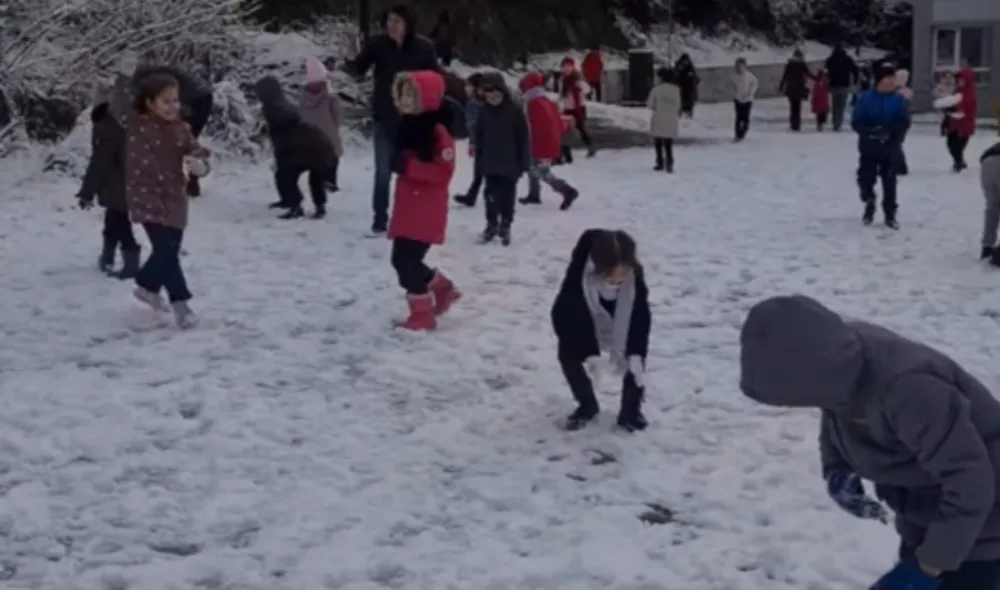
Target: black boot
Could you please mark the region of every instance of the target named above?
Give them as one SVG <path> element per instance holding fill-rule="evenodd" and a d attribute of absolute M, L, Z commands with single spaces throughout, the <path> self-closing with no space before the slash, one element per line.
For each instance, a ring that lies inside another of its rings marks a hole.
<path fill-rule="evenodd" d="M 863 223 L 867 226 L 872 224 L 873 222 L 876 209 L 874 202 L 866 202 L 863 217 Z"/>
<path fill-rule="evenodd" d="M 889 228 L 895 230 L 900 230 L 900 223 L 896 220 L 894 216 L 888 216 L 888 214 L 885 218 L 885 225 Z"/>
<path fill-rule="evenodd" d="M 476 203 L 476 199 L 468 195 L 457 195 L 452 198 L 455 202 L 468 207 L 474 207 Z"/>
<path fill-rule="evenodd" d="M 1000 248 L 994 248 L 991 255 L 989 261 L 992 266 L 1000 268 Z"/>
<path fill-rule="evenodd" d="M 287 212 L 279 216 L 278 219 L 285 220 L 290 220 L 302 218 L 305 214 L 303 208 L 298 206 L 288 208 Z"/>
<path fill-rule="evenodd" d="M 995 248 L 992 246 L 986 246 L 982 246 L 980 260 L 985 260 L 990 259 L 993 255 Z"/>
<path fill-rule="evenodd" d="M 111 274 L 114 272 L 115 254 L 115 243 L 105 239 L 98 261 L 98 269 L 107 274 Z"/>
<path fill-rule="evenodd" d="M 200 181 L 198 177 L 191 175 L 189 175 L 187 184 L 186 189 L 187 195 L 192 198 L 196 198 L 201 196 Z"/>
<path fill-rule="evenodd" d="M 510 224 L 504 224 L 499 228 L 498 235 L 503 246 L 510 246 L 511 242 L 511 228 Z"/>
<path fill-rule="evenodd" d="M 497 237 L 499 232 L 497 227 L 495 224 L 489 223 L 480 235 L 477 241 L 481 244 L 486 244 L 490 243 Z"/>
<path fill-rule="evenodd" d="M 518 203 L 525 204 L 543 204 L 539 194 L 529 194 L 528 196 L 520 198 Z"/>
<path fill-rule="evenodd" d="M 663 162 L 659 160 L 657 160 L 654 166 L 654 171 L 663 171 L 665 170 L 665 166 Z"/>
<path fill-rule="evenodd" d="M 317 220 L 324 219 L 326 216 L 326 204 L 319 204 L 315 206 L 315 210 L 311 216 L 312 219 Z"/>
<path fill-rule="evenodd" d="M 122 251 L 123 267 L 115 276 L 122 280 L 132 279 L 136 277 L 140 268 L 140 250 L 137 249 L 133 251 Z"/>
<path fill-rule="evenodd" d="M 579 194 L 578 190 L 572 187 L 567 187 L 562 194 L 563 198 L 563 202 L 560 206 L 560 210 L 564 211 L 569 209 L 572 205 L 574 201 L 578 198 Z"/>
<path fill-rule="evenodd" d="M 280 200 L 267 205 L 269 209 L 291 209 L 291 206 Z"/>
<path fill-rule="evenodd" d="M 631 375 L 626 375 L 623 387 L 620 411 L 617 420 L 617 425 L 621 428 L 629 432 L 634 432 L 643 430 L 649 425 L 641 411 L 641 407 L 643 399 L 644 390 L 640 388 Z"/>
<path fill-rule="evenodd" d="M 566 420 L 565 425 L 565 429 L 569 431 L 577 431 L 582 429 L 595 419 L 599 413 L 599 408 L 596 406 L 588 406 L 580 405 Z"/>

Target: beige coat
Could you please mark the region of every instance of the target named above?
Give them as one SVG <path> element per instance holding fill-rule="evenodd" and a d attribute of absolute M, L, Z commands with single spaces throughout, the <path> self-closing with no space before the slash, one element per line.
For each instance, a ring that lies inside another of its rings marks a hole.
<path fill-rule="evenodd" d="M 305 90 L 301 98 L 299 107 L 303 121 L 320 129 L 328 137 L 334 148 L 337 158 L 341 158 L 343 154 L 343 143 L 340 133 L 340 129 L 344 121 L 344 115 L 342 105 L 338 96 L 331 92 L 327 86 L 323 85 L 318 92 L 312 92 Z"/>
<path fill-rule="evenodd" d="M 654 138 L 665 139 L 673 139 L 679 136 L 679 119 L 681 107 L 681 96 L 679 86 L 668 83 L 661 83 L 653 88 L 647 100 L 647 105 L 652 111 L 650 123 L 650 133 Z"/>

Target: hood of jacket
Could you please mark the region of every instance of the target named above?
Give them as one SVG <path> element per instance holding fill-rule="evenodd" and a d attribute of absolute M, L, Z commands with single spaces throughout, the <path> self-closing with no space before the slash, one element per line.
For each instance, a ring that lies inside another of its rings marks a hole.
<path fill-rule="evenodd" d="M 388 14 L 394 14 L 401 18 L 405 24 L 405 34 L 404 43 L 413 39 L 417 33 L 417 21 L 416 14 L 410 6 L 403 4 L 397 4 L 390 8 Z"/>
<path fill-rule="evenodd" d="M 540 72 L 532 72 L 523 76 L 519 82 L 519 88 L 521 92 L 526 93 L 536 88 L 544 88 L 545 82 L 544 75 Z"/>
<path fill-rule="evenodd" d="M 751 307 L 741 331 L 741 374 L 740 387 L 745 395 L 757 401 L 771 406 L 837 409 L 849 407 L 852 395 L 859 383 L 864 365 L 863 346 L 855 331 L 837 314 L 813 299 L 802 295 L 771 297 Z"/>

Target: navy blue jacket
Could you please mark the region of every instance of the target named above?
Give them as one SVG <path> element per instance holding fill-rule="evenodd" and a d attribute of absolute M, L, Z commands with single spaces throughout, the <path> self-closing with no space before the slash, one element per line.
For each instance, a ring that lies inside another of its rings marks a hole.
<path fill-rule="evenodd" d="M 892 157 L 910 125 L 909 109 L 906 100 L 896 92 L 879 92 L 875 90 L 867 90 L 859 96 L 853 108 L 852 117 L 852 127 L 859 137 L 858 141 L 859 151 L 862 156 L 879 157 Z"/>

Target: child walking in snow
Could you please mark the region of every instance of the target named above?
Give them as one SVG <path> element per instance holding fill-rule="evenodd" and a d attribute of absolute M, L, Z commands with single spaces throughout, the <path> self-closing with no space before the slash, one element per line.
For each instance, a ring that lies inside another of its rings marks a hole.
<path fill-rule="evenodd" d="M 194 175 L 201 176 L 208 172 L 208 150 L 196 142 L 189 125 L 181 120 L 178 82 L 166 74 L 152 74 L 139 81 L 132 112 L 127 113 L 125 123 L 126 149 L 125 170 L 127 204 L 132 220 L 143 225 L 153 250 L 136 275 L 135 298 L 158 311 L 173 310 L 177 324 L 182 328 L 192 328 L 196 323 L 196 317 L 187 303 L 192 298 L 180 262 L 180 251 L 189 213 L 186 166 Z M 160 294 L 161 289 L 166 289 L 170 302 L 169 307 Z"/>
<path fill-rule="evenodd" d="M 679 133 L 679 121 L 681 109 L 681 92 L 676 83 L 673 71 L 667 68 L 660 68 L 657 73 L 659 83 L 651 91 L 647 99 L 647 107 L 651 109 L 650 132 L 654 140 L 655 162 L 654 169 L 658 171 L 666 170 L 669 174 L 674 172 L 674 155 L 673 144 Z"/>
<path fill-rule="evenodd" d="M 998 244 L 998 226 L 1000 226 L 1000 142 L 985 151 L 981 158 L 981 184 L 986 203 L 984 215 L 984 225 L 981 242 L 982 246 L 981 259 L 989 260 L 990 264 L 996 267 L 1000 267 L 1000 244 Z"/>
<path fill-rule="evenodd" d="M 839 507 L 856 518 L 885 520 L 889 517 L 883 505 L 866 494 L 862 480 L 873 482 L 877 497 L 892 509 L 900 539 L 898 563 L 870 588 L 874 590 L 995 590 L 1000 579 L 1000 551 L 995 543 L 1000 534 L 1000 506 L 994 494 L 1000 486 L 1000 402 L 982 383 L 941 352 L 876 325 L 861 321 L 847 321 L 817 301 L 801 295 L 773 297 L 751 307 L 740 334 L 741 390 L 749 398 L 770 406 L 820 409 L 820 460 L 828 494 Z"/>
<path fill-rule="evenodd" d="M 110 101 L 122 99 L 124 95 L 100 97 L 91 111 L 92 130 L 91 139 L 91 154 L 77 198 L 81 209 L 88 209 L 94 205 L 95 194 L 98 202 L 105 210 L 103 228 L 103 244 L 98 263 L 99 269 L 108 275 L 122 279 L 133 279 L 139 270 L 140 247 L 134 235 L 126 201 L 125 178 L 125 131 L 120 120 L 116 120 L 112 113 L 124 113 L 124 105 L 118 105 L 112 110 Z M 120 248 L 124 266 L 118 271 L 114 271 L 116 252 Z"/>
<path fill-rule="evenodd" d="M 959 71 L 955 78 L 956 82 L 954 94 L 939 99 L 934 102 L 935 108 L 944 109 L 952 109 L 948 116 L 946 128 L 947 136 L 946 144 L 949 153 L 953 160 L 952 170 L 957 173 L 964 171 L 968 167 L 965 161 L 965 151 L 971 138 L 975 131 L 978 106 L 978 100 L 974 73 L 971 68 L 966 67 Z"/>
<path fill-rule="evenodd" d="M 480 237 L 480 243 L 488 243 L 499 237 L 503 246 L 509 246 L 511 241 L 511 226 L 513 221 L 518 179 L 531 168 L 528 124 L 524 113 L 511 99 L 510 92 L 500 74 L 488 74 L 482 78 L 481 84 L 485 107 L 479 118 L 476 130 L 475 176 L 485 180 L 486 227 Z"/>
<path fill-rule="evenodd" d="M 593 385 L 585 367 L 587 359 L 606 353 L 614 369 L 623 376 L 622 397 L 617 423 L 620 427 L 631 432 L 646 429 L 647 422 L 641 410 L 645 389 L 645 367 L 651 322 L 647 287 L 634 240 L 626 232 L 603 229 L 589 229 L 582 234 L 574 249 L 561 287 L 551 311 L 551 317 L 558 344 L 558 357 L 561 368 L 578 406 L 565 422 L 567 430 L 579 430 L 597 417 L 599 408 Z"/>
<path fill-rule="evenodd" d="M 759 86 L 758 78 L 750 71 L 744 58 L 738 58 L 735 63 L 735 69 L 733 75 L 734 107 L 735 113 L 735 141 L 742 141 L 747 135 L 750 125 L 750 117 L 755 96 Z"/>
<path fill-rule="evenodd" d="M 339 161 L 343 155 L 343 144 L 340 133 L 340 129 L 344 122 L 343 106 L 338 96 L 331 92 L 327 81 L 328 72 L 324 64 L 314 57 L 308 57 L 306 64 L 306 84 L 299 105 L 303 121 L 318 128 L 326 135 L 333 147 L 335 156 L 333 164 L 325 178 L 330 192 L 339 192 L 338 173 Z M 317 209 L 321 211 L 326 207 L 317 205 Z"/>
<path fill-rule="evenodd" d="M 548 98 L 544 84 L 544 76 L 538 72 L 533 72 L 524 76 L 518 85 L 522 93 L 523 106 L 528 120 L 532 164 L 529 174 L 529 194 L 519 200 L 523 204 L 541 204 L 541 182 L 545 183 L 562 196 L 561 210 L 568 210 L 579 195 L 579 191 L 553 173 L 551 169 L 553 163 L 561 156 L 561 138 L 565 130 L 563 120 L 556 105 Z"/>
<path fill-rule="evenodd" d="M 404 329 L 433 331 L 437 326 L 436 317 L 445 313 L 461 296 L 452 281 L 440 271 L 429 268 L 424 261 L 431 246 L 444 244 L 448 219 L 449 185 L 455 170 L 455 144 L 449 126 L 453 123 L 455 115 L 444 100 L 445 80 L 439 73 L 431 71 L 398 73 L 392 88 L 396 107 L 401 116 L 393 165 L 397 178 L 388 237 L 393 240 L 391 260 L 401 286 L 406 292 L 410 316 L 398 325 Z"/>
<path fill-rule="evenodd" d="M 476 134 L 478 122 L 484 107 L 481 86 L 483 74 L 479 73 L 474 73 L 467 78 L 465 87 L 466 95 L 465 114 L 466 124 L 469 134 L 469 153 L 470 157 L 476 158 Z M 482 184 L 483 179 L 479 174 L 475 174 L 470 187 L 464 195 L 458 195 L 454 197 L 455 202 L 470 207 L 474 207 Z"/>
<path fill-rule="evenodd" d="M 561 62 L 560 105 L 563 114 L 571 117 L 582 142 L 587 149 L 587 157 L 592 159 L 596 154 L 596 150 L 586 127 L 586 108 L 585 99 L 590 93 L 590 88 L 577 68 L 574 58 L 567 57 Z M 573 162 L 572 149 L 567 145 L 563 144 L 561 150 L 562 160 L 569 165 Z"/>
<path fill-rule="evenodd" d="M 823 132 L 831 109 L 831 98 L 828 75 L 824 68 L 820 68 L 816 73 L 813 79 L 813 85 L 811 95 L 811 109 L 816 119 L 817 131 Z"/>
<path fill-rule="evenodd" d="M 255 91 L 261 103 L 263 116 L 276 162 L 275 179 L 279 200 L 271 204 L 269 208 L 286 210 L 279 218 L 287 220 L 298 219 L 304 216 L 303 204 L 304 198 L 298 184 L 301 175 L 308 171 L 308 185 L 315 209 L 313 218 L 320 219 L 326 215 L 326 186 L 331 170 L 338 166 L 337 150 L 329 135 L 320 128 L 307 122 L 298 108 L 289 102 L 278 80 L 272 76 L 267 76 L 256 82 Z"/>
<path fill-rule="evenodd" d="M 883 192 L 882 201 L 885 223 L 890 229 L 900 229 L 896 214 L 898 208 L 897 195 L 897 167 L 900 144 L 909 124 L 908 108 L 905 101 L 897 92 L 894 68 L 888 64 L 881 64 L 876 71 L 876 88 L 863 92 L 857 100 L 852 113 L 852 127 L 858 135 L 859 163 L 857 178 L 861 199 L 864 204 L 863 223 L 868 226 L 873 222 L 876 209 L 875 184 L 880 178 Z"/>

